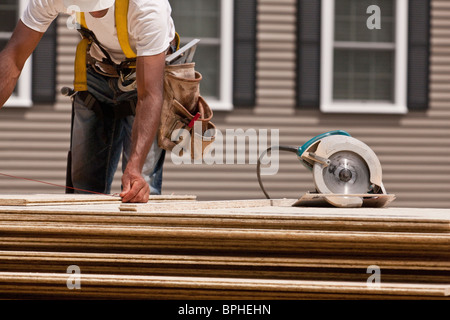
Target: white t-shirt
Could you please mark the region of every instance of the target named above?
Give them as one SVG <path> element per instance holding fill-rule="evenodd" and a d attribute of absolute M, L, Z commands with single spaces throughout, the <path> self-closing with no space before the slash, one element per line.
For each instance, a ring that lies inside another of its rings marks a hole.
<path fill-rule="evenodd" d="M 128 14 L 128 29 L 130 45 L 137 54 L 137 56 L 150 56 L 159 54 L 167 50 L 175 35 L 175 29 L 173 21 L 171 17 L 171 8 L 168 0 L 130 0 Z M 125 58 L 118 39 L 115 24 L 115 8 L 114 4 L 103 18 L 94 18 L 89 13 L 85 13 L 85 17 L 87 26 L 96 36 L 99 41 L 108 52 L 116 63 L 122 62 Z M 63 0 L 30 0 L 27 8 L 23 14 L 21 20 L 25 25 L 34 30 L 40 32 L 45 32 L 59 13 L 73 13 L 63 6 Z M 100 60 L 103 56 L 97 46 L 92 46 L 91 51 L 91 55 Z"/>

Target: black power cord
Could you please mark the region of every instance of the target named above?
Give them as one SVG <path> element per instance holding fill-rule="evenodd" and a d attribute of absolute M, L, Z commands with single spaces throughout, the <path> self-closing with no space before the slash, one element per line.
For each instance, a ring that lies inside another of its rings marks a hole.
<path fill-rule="evenodd" d="M 267 199 L 270 199 L 270 197 L 266 191 L 263 185 L 261 177 L 261 160 L 268 152 L 274 150 L 272 149 L 277 149 L 281 151 L 285 151 L 290 152 L 297 154 L 299 149 L 298 147 L 288 146 L 275 146 L 267 149 L 263 152 L 261 154 L 257 162 L 257 174 L 258 180 L 260 187 Z"/>

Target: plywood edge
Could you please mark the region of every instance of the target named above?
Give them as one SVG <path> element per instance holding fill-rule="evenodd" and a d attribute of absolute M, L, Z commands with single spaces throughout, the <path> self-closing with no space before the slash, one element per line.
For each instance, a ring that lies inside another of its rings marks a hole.
<path fill-rule="evenodd" d="M 122 204 L 119 208 L 120 211 L 143 212 L 152 212 L 166 210 L 171 210 L 184 211 L 188 210 L 211 209 L 222 209 L 241 208 L 264 207 L 271 207 L 275 203 L 279 205 L 283 204 L 288 205 L 292 204 L 294 200 L 281 200 L 274 202 L 274 200 L 264 199 L 257 199 L 255 200 L 234 200 L 212 201 L 202 201 L 190 202 L 182 201 L 171 203 L 158 203 L 136 204 Z"/>
<path fill-rule="evenodd" d="M 28 195 L 0 195 L 0 206 L 33 206 L 66 205 L 84 205 L 112 203 L 121 203 L 121 197 L 114 195 L 81 194 L 30 194 Z M 193 195 L 149 195 L 149 202 L 184 201 L 197 201 L 197 196 Z"/>
<path fill-rule="evenodd" d="M 446 297 L 450 296 L 450 285 L 426 284 L 383 283 L 374 285 L 362 282 L 326 281 L 287 280 L 224 278 L 190 277 L 164 276 L 147 276 L 113 275 L 86 274 L 81 277 L 84 286 L 93 286 L 112 289 L 117 287 L 150 288 L 156 287 L 163 289 L 171 288 L 183 289 L 224 290 L 234 290 L 278 292 L 300 292 L 341 294 L 345 293 L 361 295 L 367 294 L 401 296 L 423 296 Z M 32 273 L 0 272 L 0 280 L 5 284 L 29 284 L 38 289 L 38 285 L 47 284 L 56 285 L 67 284 L 68 275 L 53 273 Z"/>

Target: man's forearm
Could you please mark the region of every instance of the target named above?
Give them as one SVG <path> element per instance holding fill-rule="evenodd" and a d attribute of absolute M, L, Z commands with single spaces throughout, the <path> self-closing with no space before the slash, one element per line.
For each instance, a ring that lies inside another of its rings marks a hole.
<path fill-rule="evenodd" d="M 14 61 L 10 56 L 8 51 L 4 51 L 0 53 L 0 72 L 2 75 L 2 81 L 0 81 L 0 109 L 4 105 L 9 98 L 13 92 L 16 85 L 21 72 L 17 67 L 14 62 Z"/>
<path fill-rule="evenodd" d="M 149 97 L 151 96 L 138 100 L 136 110 L 136 114 L 132 130 L 132 147 L 129 161 L 128 162 L 127 169 L 136 172 L 141 172 L 148 153 L 156 136 L 159 127 L 162 104 L 163 102 L 162 97 Z"/>
<path fill-rule="evenodd" d="M 14 90 L 23 67 L 26 61 L 36 47 L 43 35 L 44 34 L 28 28 L 20 19 L 11 38 L 8 42 L 4 50 L 0 54 L 0 71 L 2 79 L 0 82 L 0 107 L 2 107 L 9 98 Z"/>
<path fill-rule="evenodd" d="M 123 190 L 121 196 L 123 202 L 147 202 L 150 191 L 150 187 L 141 174 L 144 165 L 149 151 L 156 136 L 160 122 L 161 111 L 163 103 L 163 84 L 165 60 L 165 54 L 155 56 L 137 57 L 137 87 L 138 99 L 135 117 L 132 130 L 132 143 L 130 157 L 122 179 Z"/>
<path fill-rule="evenodd" d="M 137 85 L 138 99 L 136 109 L 136 115 L 134 121 L 132 132 L 132 147 L 129 162 L 128 160 L 127 170 L 141 171 L 148 153 L 159 128 L 161 112 L 163 103 L 163 86 L 165 55 L 161 54 L 157 56 L 141 57 L 137 57 Z"/>
<path fill-rule="evenodd" d="M 149 200 L 150 187 L 146 181 L 142 176 L 141 172 L 144 164 L 157 132 L 159 126 L 162 102 L 162 100 L 148 98 L 138 101 L 137 110 L 132 130 L 132 147 L 130 157 L 126 168 L 122 178 L 122 183 L 123 189 L 120 195 L 123 202 L 130 202 L 145 203 Z"/>

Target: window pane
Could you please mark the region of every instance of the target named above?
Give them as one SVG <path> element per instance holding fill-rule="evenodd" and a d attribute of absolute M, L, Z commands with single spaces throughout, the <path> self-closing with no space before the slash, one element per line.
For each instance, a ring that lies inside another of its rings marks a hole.
<path fill-rule="evenodd" d="M 172 0 L 171 4 L 173 11 L 173 15 L 177 29 L 180 34 L 188 37 L 213 38 L 220 38 L 220 0 Z"/>
<path fill-rule="evenodd" d="M 219 72 L 218 68 L 220 65 L 220 50 L 218 46 L 209 46 L 205 45 L 199 47 L 196 52 L 195 59 L 196 65 L 196 69 L 203 75 L 203 79 L 200 85 L 201 92 L 202 96 L 215 97 L 219 96 L 220 85 Z"/>
<path fill-rule="evenodd" d="M 334 57 L 334 79 L 333 98 L 336 100 L 361 100 L 384 101 L 394 101 L 394 52 L 390 51 L 358 50 L 340 49 L 336 49 Z"/>
<path fill-rule="evenodd" d="M 2 0 L 2 4 L 0 6 L 12 5 L 17 6 L 17 3 L 21 0 Z"/>
<path fill-rule="evenodd" d="M 18 14 L 17 16 L 18 8 L 18 1 L 10 0 L 2 0 L 2 2 L 0 5 L 0 32 L 12 32 L 16 25 L 18 20 Z"/>
<path fill-rule="evenodd" d="M 394 42 L 395 38 L 394 34 L 395 28 L 395 0 L 335 0 L 335 41 L 378 42 Z M 374 29 L 372 30 L 367 28 L 367 21 L 372 14 L 367 14 L 367 8 L 372 5 L 377 5 L 381 11 L 381 29 Z"/>
<path fill-rule="evenodd" d="M 8 41 L 7 39 L 0 39 L 0 51 L 3 50 L 6 45 Z"/>
<path fill-rule="evenodd" d="M 183 44 L 194 38 L 199 38 L 201 41 L 198 46 L 194 60 L 196 63 L 196 70 L 202 74 L 204 79 L 201 83 L 201 92 L 202 96 L 211 97 L 220 97 L 220 38 L 221 32 L 220 28 L 221 22 L 221 0 L 171 0 L 170 2 L 173 10 L 172 14 L 177 31 L 181 38 Z"/>

